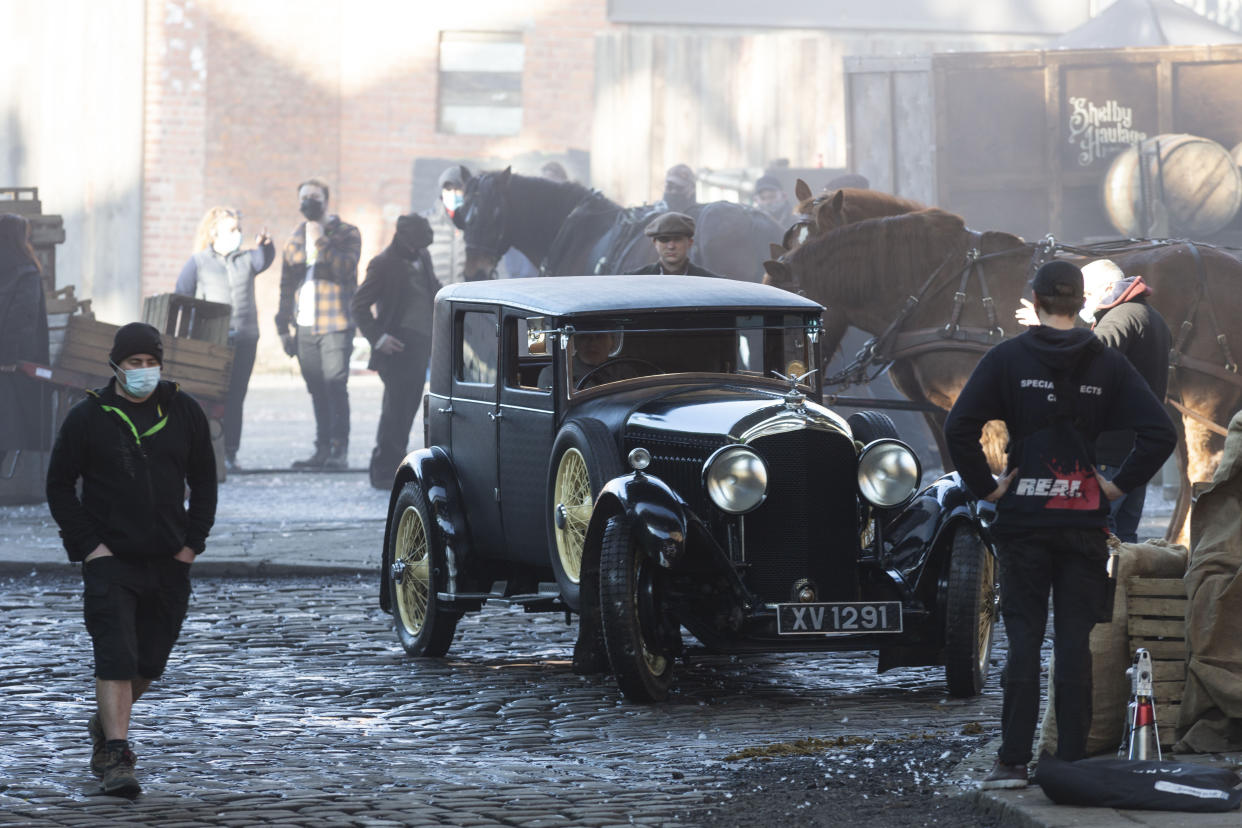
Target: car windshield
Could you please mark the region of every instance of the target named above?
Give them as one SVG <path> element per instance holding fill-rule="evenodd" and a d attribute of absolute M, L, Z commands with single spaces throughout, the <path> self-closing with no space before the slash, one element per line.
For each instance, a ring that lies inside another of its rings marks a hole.
<path fill-rule="evenodd" d="M 800 377 L 818 368 L 814 332 L 819 329 L 817 317 L 798 314 L 760 313 L 752 314 L 700 314 L 674 321 L 668 314 L 658 317 L 572 319 L 573 332 L 568 338 L 570 388 L 579 392 L 616 382 L 656 374 L 707 373 L 775 378 L 776 374 Z M 800 383 L 809 391 L 818 387 L 818 377 L 813 373 Z"/>

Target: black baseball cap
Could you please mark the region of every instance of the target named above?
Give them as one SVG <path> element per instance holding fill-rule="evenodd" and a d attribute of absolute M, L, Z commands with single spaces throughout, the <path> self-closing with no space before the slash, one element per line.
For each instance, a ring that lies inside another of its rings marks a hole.
<path fill-rule="evenodd" d="M 1031 289 L 1037 296 L 1080 298 L 1084 296 L 1084 282 L 1082 272 L 1076 265 L 1064 260 L 1054 260 L 1041 265 L 1031 282 Z"/>

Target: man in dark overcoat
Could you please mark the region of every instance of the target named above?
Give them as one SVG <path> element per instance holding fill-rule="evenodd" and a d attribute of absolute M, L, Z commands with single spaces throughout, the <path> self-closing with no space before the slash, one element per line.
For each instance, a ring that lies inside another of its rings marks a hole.
<path fill-rule="evenodd" d="M 384 385 L 381 413 L 369 469 L 372 486 L 381 489 L 390 488 L 395 471 L 406 453 L 409 434 L 421 400 L 431 345 L 431 321 L 435 294 L 439 287 L 428 248 L 434 235 L 428 220 L 420 215 L 399 216 L 393 241 L 368 264 L 365 278 L 353 297 L 352 310 L 357 325 L 372 347 L 369 368 L 378 372 Z"/>

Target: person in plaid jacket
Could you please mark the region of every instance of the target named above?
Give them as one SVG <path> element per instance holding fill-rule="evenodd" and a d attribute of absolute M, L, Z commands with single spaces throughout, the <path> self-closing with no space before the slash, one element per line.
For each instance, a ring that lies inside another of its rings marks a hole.
<path fill-rule="evenodd" d="M 306 220 L 294 230 L 283 250 L 279 308 L 274 321 L 288 355 L 298 357 L 300 369 L 311 397 L 316 423 L 315 451 L 309 458 L 293 462 L 293 468 L 346 469 L 350 417 L 347 384 L 354 331 L 350 308 L 356 285 L 361 243 L 359 229 L 328 213 L 329 188 L 324 182 L 312 178 L 299 185 L 300 209 Z"/>

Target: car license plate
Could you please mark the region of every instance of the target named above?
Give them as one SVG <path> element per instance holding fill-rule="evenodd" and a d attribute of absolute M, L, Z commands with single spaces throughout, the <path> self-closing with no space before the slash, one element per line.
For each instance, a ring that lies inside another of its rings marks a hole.
<path fill-rule="evenodd" d="M 850 602 L 778 604 L 778 633 L 782 635 L 847 635 L 902 632 L 902 606 L 900 602 Z"/>

